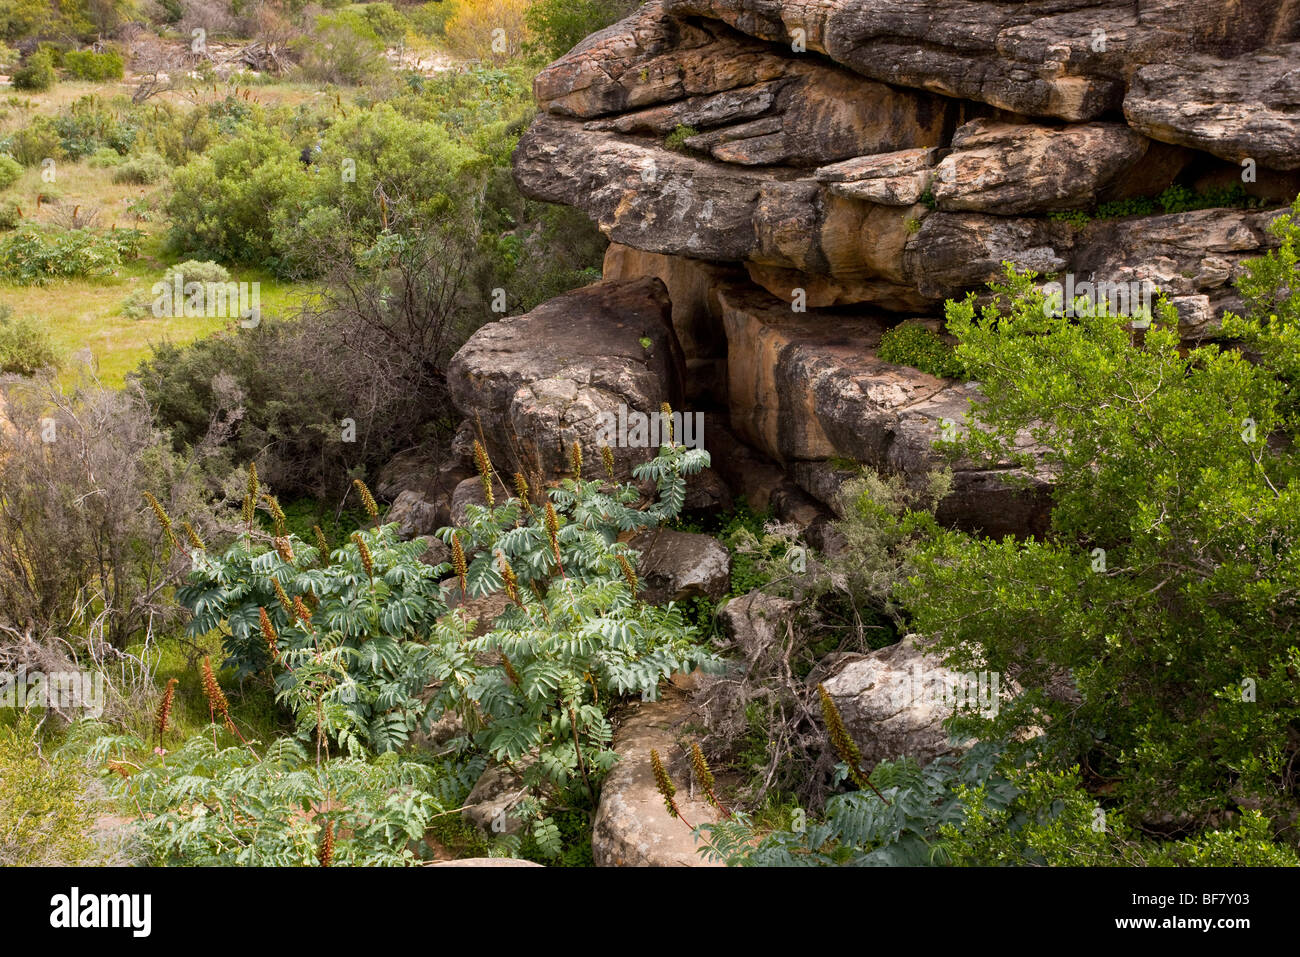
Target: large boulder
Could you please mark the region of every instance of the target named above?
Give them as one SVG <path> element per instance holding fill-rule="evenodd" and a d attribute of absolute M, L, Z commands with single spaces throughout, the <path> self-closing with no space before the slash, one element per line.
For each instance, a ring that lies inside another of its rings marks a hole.
<path fill-rule="evenodd" d="M 1136 72 L 1124 102 L 1124 115 L 1131 126 L 1149 137 L 1205 151 L 1236 163 L 1251 158 L 1260 166 L 1281 170 L 1300 169 L 1300 42 L 1261 49 L 1233 60 L 1210 56 L 1197 56 L 1146 66 Z M 1292 9 L 1292 31 L 1300 19 Z"/>
<path fill-rule="evenodd" d="M 728 550 L 715 539 L 707 535 L 655 528 L 642 532 L 629 541 L 629 547 L 640 552 L 636 565 L 643 600 L 657 604 L 697 597 L 705 597 L 717 601 L 729 590 L 731 562 Z"/>
<path fill-rule="evenodd" d="M 692 723 L 698 721 L 685 697 L 670 690 L 661 701 L 634 703 L 615 731 L 613 746 L 620 758 L 603 782 L 593 829 L 593 856 L 596 866 L 718 866 L 701 855 L 690 827 L 718 821 L 718 812 L 689 787 L 691 768 L 689 754 L 680 741 Z M 677 788 L 676 798 L 682 817 L 672 818 L 657 787 L 651 763 L 651 750 L 657 751 Z"/>
<path fill-rule="evenodd" d="M 663 283 L 650 277 L 635 280 L 601 282 L 553 299 L 526 314 L 488 324 L 473 335 L 451 360 L 447 376 L 453 401 L 463 415 L 478 422 L 497 471 L 508 478 L 514 470 L 548 479 L 570 472 L 570 448 L 575 441 L 581 444 L 588 471 L 601 471 L 599 448 L 603 414 L 617 416 L 620 409 L 652 414 L 666 401 L 681 407 L 682 354 L 672 329 L 670 304 Z M 626 478 L 633 465 L 653 457 L 656 450 L 611 443 L 617 474 Z"/>
<path fill-rule="evenodd" d="M 797 601 L 766 594 L 757 590 L 731 600 L 721 607 L 718 614 L 720 624 L 731 645 L 747 661 L 753 662 L 768 652 L 771 647 L 786 642 L 800 605 Z"/>
<path fill-rule="evenodd" d="M 923 765 L 941 756 L 959 753 L 966 745 L 952 739 L 942 723 L 953 714 L 955 703 L 960 702 L 995 715 L 1009 689 L 997 674 L 961 674 L 945 666 L 940 658 L 926 651 L 917 636 L 909 636 L 898 643 L 866 655 L 845 655 L 838 660 L 822 682 L 860 751 L 867 769 L 882 761 L 910 757 Z"/>
<path fill-rule="evenodd" d="M 511 813 L 528 794 L 522 779 L 515 769 L 504 765 L 492 764 L 483 772 L 465 800 L 465 806 L 461 813 L 464 820 L 486 834 L 506 835 L 519 833 L 527 822 Z"/>

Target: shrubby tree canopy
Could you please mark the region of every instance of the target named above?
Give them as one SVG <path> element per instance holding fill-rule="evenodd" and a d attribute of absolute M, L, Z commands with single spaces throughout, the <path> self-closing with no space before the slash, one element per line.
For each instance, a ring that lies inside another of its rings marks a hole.
<path fill-rule="evenodd" d="M 1295 812 L 1297 730 L 1300 720 L 1300 643 L 1295 634 L 1300 573 L 1300 460 L 1294 451 L 1297 350 L 1295 249 L 1300 223 L 1285 215 L 1274 225 L 1283 247 L 1252 266 L 1242 288 L 1251 299 L 1249 317 L 1227 321 L 1226 330 L 1249 338 L 1263 360 L 1212 344 L 1180 352 L 1175 310 L 1163 303 L 1151 328 L 1135 331 L 1131 318 L 1099 312 L 1073 319 L 1050 317 L 1030 275 L 1011 270 L 993 302 L 977 310 L 973 297 L 948 307 L 948 327 L 961 341 L 956 353 L 987 395 L 954 448 L 970 454 L 1012 454 L 1016 433 L 1031 432 L 1057 482 L 1050 532 L 1042 540 L 998 542 L 951 533 L 939 538 L 904 591 L 918 630 L 937 636 L 962 667 L 997 670 L 1017 680 L 1025 694 L 980 733 L 1001 738 L 1026 727 L 1042 727 L 1049 752 L 1064 760 L 1078 760 L 1151 819 L 1208 821 L 1235 807 L 1261 807 L 1283 826 Z"/>

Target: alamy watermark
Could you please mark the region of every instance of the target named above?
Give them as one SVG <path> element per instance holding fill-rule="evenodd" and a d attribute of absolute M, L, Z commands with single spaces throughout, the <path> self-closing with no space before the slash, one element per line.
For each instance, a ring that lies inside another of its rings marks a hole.
<path fill-rule="evenodd" d="M 987 671 L 958 673 L 945 670 L 923 669 L 913 662 L 905 674 L 895 676 L 887 689 L 890 705 L 900 711 L 922 703 L 929 703 L 949 711 L 975 712 L 990 720 L 998 715 L 1000 704 L 1000 673 Z"/>
<path fill-rule="evenodd" d="M 34 707 L 62 710 L 82 710 L 95 719 L 103 714 L 105 702 L 105 677 L 101 672 L 74 671 L 45 673 L 20 667 L 17 672 L 0 672 L 0 709 L 14 708 L 24 710 Z"/>
<path fill-rule="evenodd" d="M 1149 280 L 1122 282 L 1084 280 L 1077 282 L 1074 274 L 1066 274 L 1064 283 L 1054 281 L 1045 284 L 1040 288 L 1046 298 L 1045 307 L 1049 315 L 1057 317 L 1073 317 L 1097 315 L 1103 309 L 1111 316 L 1132 316 L 1142 324 L 1149 324 L 1159 292 L 1157 285 Z"/>
<path fill-rule="evenodd" d="M 151 286 L 152 312 L 156 318 L 238 318 L 245 327 L 255 327 L 260 319 L 260 282 L 208 281 L 186 281 L 182 273 L 176 272 Z"/>
<path fill-rule="evenodd" d="M 662 412 L 644 413 L 630 409 L 624 404 L 620 404 L 616 411 L 602 411 L 597 418 L 596 443 L 610 447 L 637 448 L 658 448 L 673 443 L 690 448 L 703 448 L 704 412 L 684 413 L 675 411 L 666 416 Z"/>

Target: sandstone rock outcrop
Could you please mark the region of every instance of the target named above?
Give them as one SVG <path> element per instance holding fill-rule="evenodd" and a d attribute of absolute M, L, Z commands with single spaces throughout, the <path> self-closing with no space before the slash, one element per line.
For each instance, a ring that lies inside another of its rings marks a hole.
<path fill-rule="evenodd" d="M 650 750 L 656 750 L 678 789 L 677 801 L 684 818 L 694 826 L 717 821 L 717 811 L 688 787 L 691 771 L 689 756 L 678 741 L 694 717 L 688 701 L 677 692 L 668 691 L 661 701 L 635 703 L 616 729 L 612 748 L 621 756 L 602 785 L 592 838 L 593 857 L 596 866 L 718 866 L 698 853 L 699 846 L 684 819 L 671 817 L 657 788 L 651 765 Z"/>
<path fill-rule="evenodd" d="M 962 421 L 978 385 L 940 380 L 877 358 L 881 335 L 905 318 L 941 329 L 943 301 L 983 290 L 1011 263 L 1043 277 L 1118 289 L 1133 312 L 1166 293 L 1188 345 L 1216 336 L 1223 314 L 1242 305 L 1234 286 L 1245 261 L 1273 247 L 1269 224 L 1300 187 L 1300 9 L 1295 2 L 1180 0 L 651 0 L 623 21 L 591 36 L 539 74 L 534 87 L 541 112 L 518 144 L 513 172 L 524 195 L 584 210 L 610 239 L 604 284 L 478 334 L 452 365 L 457 407 L 511 440 L 492 452 L 536 461 L 549 476 L 565 471 L 564 445 L 588 438 L 595 414 L 620 403 L 650 411 L 662 397 L 706 408 L 713 467 L 735 493 L 805 526 L 825 526 L 849 460 L 915 478 L 939 463 L 933 439 Z M 1049 488 L 1045 474 L 1025 475 L 997 463 L 956 463 L 953 492 L 940 508 L 942 521 L 995 535 L 1037 531 L 1046 522 Z M 648 358 L 627 347 L 631 332 L 612 333 L 630 297 L 665 330 Z M 1230 207 L 1182 210 L 1217 189 Z M 647 450 L 615 449 L 624 473 Z M 661 282 L 632 294 L 624 282 Z"/>
<path fill-rule="evenodd" d="M 1155 195 L 1181 177 L 1239 170 L 1228 164 L 1249 156 L 1262 171 L 1257 181 L 1293 183 L 1286 172 L 1300 167 L 1300 125 L 1294 121 L 1300 85 L 1296 19 L 1257 0 L 1227 16 L 1211 0 L 1152 0 L 1139 4 L 1102 0 L 1027 3 L 825 0 L 654 0 L 623 22 L 593 36 L 538 76 L 535 88 L 544 111 L 521 142 L 515 158 L 517 182 L 528 196 L 579 206 L 616 242 L 646 252 L 745 265 L 752 280 L 783 299 L 802 291 L 812 307 L 865 302 L 896 312 L 936 311 L 943 299 L 993 279 L 1004 260 L 1042 272 L 1085 272 L 1075 248 L 1097 259 L 1078 227 L 1050 220 L 1046 213 L 1087 209 L 1102 201 Z M 1136 272 L 1144 264 L 1116 249 L 1105 260 Z M 1194 220 L 1185 226 L 1188 243 L 1214 239 Z M 667 147 L 667 133 L 690 127 L 679 151 Z M 1228 305 L 1201 288 L 1177 294 L 1210 297 L 1217 315 Z"/>
<path fill-rule="evenodd" d="M 953 383 L 878 359 L 874 353 L 889 323 L 877 316 L 799 315 L 761 291 L 724 289 L 719 294 L 731 349 L 728 365 L 731 425 L 749 443 L 785 465 L 844 457 L 877 469 L 919 478 L 944 463 L 932 444 L 945 433 L 955 436 L 964 429 L 963 419 L 977 390 L 973 383 Z M 954 523 L 997 536 L 1040 526 L 1046 509 L 1045 480 L 1038 478 L 1030 489 L 1020 490 L 998 480 L 1000 474 L 1019 474 L 1009 462 L 980 467 L 961 461 L 954 468 L 953 492 L 941 507 L 941 514 Z M 805 489 L 833 506 L 833 487 L 809 482 Z"/>
<path fill-rule="evenodd" d="M 681 406 L 682 355 L 672 330 L 669 300 L 663 284 L 655 278 L 598 283 L 546 302 L 528 314 L 485 325 L 451 359 L 448 378 L 454 403 L 464 416 L 477 419 L 497 470 L 507 475 L 516 470 L 549 478 L 569 472 L 569 449 L 575 441 L 582 445 L 586 462 L 599 463 L 598 443 L 602 413 L 617 415 L 619 407 L 648 414 L 659 410 L 662 401 Z M 654 455 L 654 449 L 614 445 L 616 473 L 626 477 L 633 465 Z"/>

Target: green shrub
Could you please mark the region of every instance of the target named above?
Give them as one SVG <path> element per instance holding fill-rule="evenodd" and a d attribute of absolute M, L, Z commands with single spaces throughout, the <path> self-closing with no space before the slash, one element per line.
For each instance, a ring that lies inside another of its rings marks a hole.
<path fill-rule="evenodd" d="M 27 58 L 26 62 L 12 75 L 12 83 L 15 89 L 36 92 L 48 91 L 54 84 L 56 79 L 53 58 L 48 51 L 42 50 Z"/>
<path fill-rule="evenodd" d="M 388 2 L 372 2 L 365 5 L 361 11 L 365 21 L 379 38 L 387 44 L 392 45 L 397 43 L 405 37 L 409 24 L 405 16 Z"/>
<path fill-rule="evenodd" d="M 103 147 L 109 147 L 124 155 L 130 151 L 138 131 L 135 123 L 110 106 L 97 94 L 89 94 L 76 100 L 54 118 L 54 128 L 59 133 L 61 148 L 68 158 L 75 159 L 91 155 Z"/>
<path fill-rule="evenodd" d="M 312 179 L 298 160 L 298 150 L 275 129 L 249 128 L 232 140 L 219 143 L 184 166 L 173 171 L 167 209 L 172 223 L 170 242 L 178 252 L 209 260 L 258 265 L 288 273 L 295 251 L 284 227 L 305 215 Z"/>
<path fill-rule="evenodd" d="M 1098 775 L 1115 782 L 1116 796 L 1148 818 L 1168 813 L 1204 822 L 1241 805 L 1259 807 L 1274 821 L 1292 819 L 1297 805 L 1285 768 L 1299 753 L 1293 730 L 1300 719 L 1300 688 L 1291 676 L 1300 668 L 1291 586 L 1300 566 L 1300 463 L 1294 447 L 1294 370 L 1300 369 L 1294 306 L 1250 328 L 1261 362 L 1215 346 L 1183 350 L 1173 308 L 1161 301 L 1152 327 L 1135 343 L 1128 316 L 1059 317 L 1047 314 L 1033 277 L 1008 267 L 1008 282 L 995 285 L 993 301 L 977 310 L 974 297 L 948 304 L 948 328 L 959 340 L 958 354 L 984 392 L 972 411 L 978 424 L 948 446 L 981 462 L 1034 463 L 1014 437 L 1027 434 L 1042 445 L 1041 464 L 1055 475 L 1050 529 L 1041 539 L 992 541 L 953 534 L 937 537 L 900 595 L 919 633 L 936 635 L 957 668 L 1014 673 L 1025 692 L 993 720 L 962 728 L 983 737 L 1031 723 L 1046 727 L 1050 755 L 1066 765 L 1085 759 Z M 1284 240 L 1267 283 L 1242 285 L 1252 306 L 1267 308 L 1294 300 L 1300 281 L 1293 254 L 1300 227 L 1288 221 L 1278 226 Z M 1062 675 L 1070 675 L 1078 700 L 1052 691 Z"/>
<path fill-rule="evenodd" d="M 881 360 L 900 365 L 907 365 L 941 378 L 962 378 L 966 376 L 963 365 L 951 346 L 936 332 L 920 324 L 906 322 L 885 331 L 876 354 Z"/>
<path fill-rule="evenodd" d="M 170 171 L 170 167 L 164 158 L 153 152 L 147 152 L 127 159 L 116 168 L 113 174 L 113 182 L 140 185 L 152 185 L 164 179 Z"/>
<path fill-rule="evenodd" d="M 230 279 L 230 273 L 226 268 L 214 262 L 190 260 L 167 268 L 159 281 L 173 289 L 178 276 L 182 287 L 189 283 L 200 283 L 206 285 L 216 283 L 227 283 Z M 151 288 L 147 289 L 137 289 L 128 296 L 122 305 L 122 314 L 130 318 L 141 319 L 153 316 L 153 307 L 156 297 Z"/>
<path fill-rule="evenodd" d="M 177 599 L 192 612 L 191 636 L 218 630 L 238 676 L 270 671 L 275 678 L 278 699 L 294 711 L 302 740 L 333 741 L 348 754 L 400 749 L 414 731 L 453 713 L 465 721 L 459 745 L 519 766 L 528 794 L 518 808 L 541 852 L 554 858 L 564 844 L 558 826 L 542 809 L 574 792 L 594 804 L 596 783 L 615 761 L 608 711 L 623 695 L 657 696 L 660 682 L 676 672 L 719 665 L 672 606 L 660 609 L 635 598 L 634 554 L 618 541 L 621 533 L 673 519 L 685 494 L 686 477 L 708 465 L 708 453 L 673 445 L 634 470 L 635 479 L 655 486 L 655 500 L 644 502 L 637 486 L 568 479 L 527 499 L 489 496 L 488 506 L 469 506 L 464 528 L 439 530 L 443 542 L 461 549 L 465 562 L 432 567 L 419 561 L 427 542 L 397 540 L 395 524 L 356 533 L 327 552 L 292 535 L 272 502 L 266 501 L 278 540 L 269 548 L 250 520 L 257 489 L 249 491 L 247 534 L 220 555 L 201 555 Z M 453 592 L 477 599 L 502 594 L 507 604 L 485 633 L 478 636 L 463 606 L 448 610 Z M 482 454 L 483 483 L 491 489 L 495 476 Z M 433 696 L 423 693 L 434 681 L 441 687 Z"/>
<path fill-rule="evenodd" d="M 215 724 L 159 758 L 148 751 L 147 743 L 127 734 L 100 738 L 91 753 L 124 769 L 142 760 L 145 765 L 118 784 L 141 814 L 136 826 L 155 864 L 173 866 L 316 866 L 322 863 L 325 829 L 331 832 L 329 864 L 336 866 L 408 866 L 420 863 L 426 829 L 461 806 L 485 763 L 481 757 L 433 762 L 394 754 L 335 757 L 322 761 L 302 742 L 283 737 L 268 743 L 262 758 Z M 196 816 L 192 811 L 197 799 L 209 812 Z"/>
<path fill-rule="evenodd" d="M 23 166 L 9 155 L 0 155 L 0 191 L 9 188 L 23 174 Z"/>
<path fill-rule="evenodd" d="M 9 307 L 0 306 L 0 372 L 24 375 L 31 375 L 45 368 L 58 367 L 58 356 L 48 332 L 40 321 L 31 317 L 13 318 Z"/>
<path fill-rule="evenodd" d="M 455 13 L 456 7 L 454 0 L 434 0 L 434 2 L 425 2 L 407 7 L 404 12 L 414 31 L 424 37 L 433 38 L 444 37 L 446 24 Z"/>
<path fill-rule="evenodd" d="M 587 37 L 627 15 L 638 5 L 636 0 L 534 0 L 527 10 L 527 22 L 530 29 L 538 38 L 539 50 L 549 59 L 558 58 Z"/>
<path fill-rule="evenodd" d="M 70 78 L 95 82 L 102 82 L 122 79 L 124 74 L 124 60 L 121 54 L 114 50 L 97 53 L 91 50 L 79 51 L 74 50 L 64 53 L 61 66 Z"/>
<path fill-rule="evenodd" d="M 22 220 L 21 209 L 16 203 L 10 200 L 2 200 L 0 204 L 0 231 L 10 231 L 17 228 Z"/>
<path fill-rule="evenodd" d="M 63 159 L 66 154 L 62 146 L 60 134 L 49 116 L 37 116 L 27 125 L 11 134 L 6 140 L 5 149 L 11 156 L 25 167 L 36 166 L 47 158 L 57 160 Z"/>
<path fill-rule="evenodd" d="M 678 125 L 668 135 L 665 139 L 665 147 L 670 150 L 680 152 L 686 150 L 685 141 L 699 134 L 697 129 L 688 125 Z"/>
<path fill-rule="evenodd" d="M 117 168 L 127 159 L 115 150 L 109 147 L 99 147 L 89 156 L 88 165 L 92 168 Z"/>
<path fill-rule="evenodd" d="M 70 278 L 101 278 L 109 276 L 123 263 L 138 256 L 142 234 L 135 230 L 92 231 L 88 229 L 48 230 L 33 226 L 26 226 L 0 240 L 0 276 L 20 284 L 43 284 L 53 279 Z"/>
<path fill-rule="evenodd" d="M 943 757 L 922 768 L 909 759 L 882 762 L 868 775 L 871 787 L 831 796 L 821 817 L 798 830 L 782 829 L 760 836 L 750 815 L 737 813 L 732 820 L 697 828 L 703 857 L 741 866 L 1242 866 L 1298 866 L 1300 859 L 1292 849 L 1275 842 L 1266 819 L 1255 810 L 1237 815 L 1232 824 L 1173 841 L 1154 841 L 1129 825 L 1120 809 L 1103 807 L 1083 787 L 1078 767 L 1058 772 L 1020 767 L 1006 760 L 997 744 L 979 743 L 958 758 Z M 847 776 L 847 766 L 840 764 L 839 775 Z"/>
<path fill-rule="evenodd" d="M 0 726 L 0 867 L 88 864 L 95 847 L 88 836 L 93 822 L 91 806 L 84 799 L 86 780 L 77 764 L 58 754 L 43 756 L 39 750 L 36 723 L 30 716 L 23 716 L 15 727 Z"/>
<path fill-rule="evenodd" d="M 351 10 L 343 10 L 337 13 L 318 16 L 311 33 L 294 41 L 294 48 L 300 58 L 299 71 L 304 78 L 312 81 L 350 85 L 362 85 L 388 72 L 389 66 L 384 54 L 386 45 L 365 15 Z"/>

